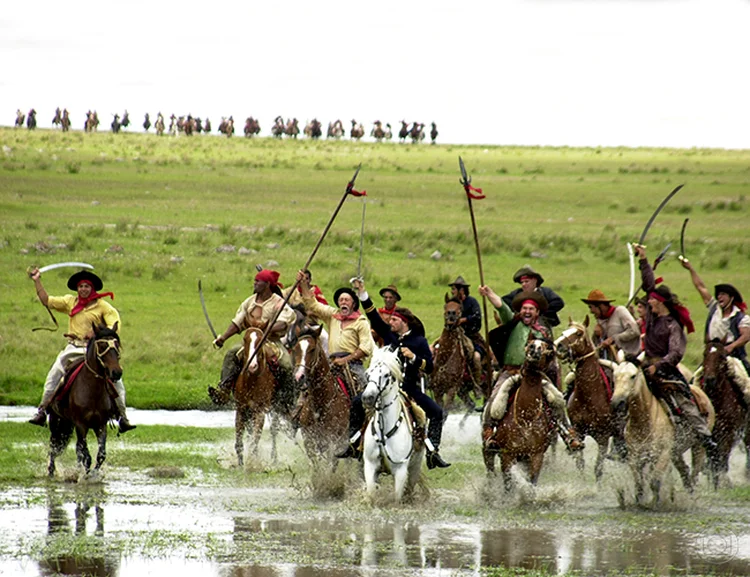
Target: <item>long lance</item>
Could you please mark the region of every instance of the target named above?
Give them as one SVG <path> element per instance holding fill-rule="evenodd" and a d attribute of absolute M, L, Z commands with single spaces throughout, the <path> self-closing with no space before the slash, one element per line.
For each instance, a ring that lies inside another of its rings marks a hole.
<path fill-rule="evenodd" d="M 361 231 L 359 253 L 357 272 L 357 279 L 362 280 L 362 261 L 363 255 L 364 233 L 365 224 L 366 206 L 366 197 L 363 197 L 362 200 L 363 205 L 362 210 Z"/>
<path fill-rule="evenodd" d="M 361 167 L 361 162 L 346 187 L 346 190 L 329 220 L 322 234 L 316 244 L 312 252 L 304 265 L 303 270 L 309 269 L 310 265 L 345 201 L 348 195 L 359 196 L 366 196 L 366 191 L 360 191 L 354 190 L 354 185 Z M 245 364 L 245 367 L 249 366 L 261 349 L 283 309 L 287 304 L 291 296 L 297 288 L 299 284 L 300 280 L 295 280 L 294 284 L 288 292 L 281 305 L 277 308 L 273 317 L 267 325 L 255 350 Z"/>
<path fill-rule="evenodd" d="M 679 191 L 685 184 L 681 184 L 676 187 L 665 197 L 649 219 L 640 236 L 638 243 L 639 245 L 643 246 L 648 232 L 656 218 L 664 207 Z M 626 305 L 626 308 L 630 306 L 635 297 L 635 293 Z"/>
<path fill-rule="evenodd" d="M 466 193 L 468 205 L 470 213 L 476 253 L 477 257 L 480 281 L 480 285 L 484 286 L 484 280 L 482 262 L 475 217 L 473 209 L 472 199 L 483 199 L 482 189 L 477 189 L 471 186 L 471 179 L 468 175 L 462 158 L 459 155 L 459 164 L 462 177 L 460 181 Z M 483 312 L 485 335 L 485 342 L 489 343 L 488 315 L 487 308 L 486 297 L 482 295 Z"/>

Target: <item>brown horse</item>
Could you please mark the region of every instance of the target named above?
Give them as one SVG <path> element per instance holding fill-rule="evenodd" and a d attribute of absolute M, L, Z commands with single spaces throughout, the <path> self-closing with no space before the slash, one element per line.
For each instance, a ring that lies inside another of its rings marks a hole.
<path fill-rule="evenodd" d="M 447 410 L 453 407 L 456 395 L 464 403 L 468 411 L 474 411 L 475 404 L 470 395 L 473 390 L 477 396 L 481 393 L 479 386 L 474 387 L 470 365 L 474 360 L 467 355 L 473 355 L 473 350 L 466 351 L 463 342 L 466 338 L 458 323 L 462 315 L 462 305 L 456 298 L 449 299 L 446 294 L 446 301 L 444 307 L 444 328 L 438 340 L 434 346 L 434 369 L 429 381 L 429 386 L 436 401 Z"/>
<path fill-rule="evenodd" d="M 717 444 L 716 452 L 712 459 L 712 479 L 714 488 L 718 488 L 720 479 L 726 479 L 729 466 L 729 457 L 733 447 L 742 437 L 746 429 L 748 411 L 744 393 L 740 383 L 747 385 L 748 378 L 740 361 L 728 356 L 724 347 L 718 340 L 706 343 L 703 360 L 703 388 L 714 407 L 716 414 L 716 422 L 713 432 L 713 436 Z"/>
<path fill-rule="evenodd" d="M 526 347 L 526 357 L 520 373 L 520 382 L 494 432 L 493 438 L 499 450 L 488 448 L 485 443 L 482 450 L 486 469 L 489 474 L 495 474 L 495 456 L 499 451 L 504 484 L 507 491 L 512 488 L 511 467 L 518 462 L 526 463 L 529 479 L 532 484 L 536 484 L 542 467 L 545 451 L 556 438 L 557 432 L 553 426 L 553 422 L 543 399 L 543 379 L 547 378 L 544 373 L 555 354 L 553 343 L 547 339 L 535 337 L 531 332 Z"/>
<path fill-rule="evenodd" d="M 246 429 L 251 435 L 252 454 L 257 456 L 259 443 L 266 414 L 272 411 L 277 414 L 288 415 L 293 405 L 280 396 L 276 377 L 272 371 L 269 360 L 273 353 L 271 345 L 266 342 L 259 351 L 257 347 L 263 333 L 264 325 L 247 328 L 244 335 L 244 366 L 235 384 L 234 393 L 236 406 L 235 429 L 235 449 L 240 467 L 244 465 L 244 451 L 243 436 Z M 272 427 L 271 432 L 273 440 L 272 459 L 276 461 L 276 437 L 278 421 L 273 415 L 271 421 Z"/>
<path fill-rule="evenodd" d="M 334 452 L 346 445 L 347 440 L 349 411 L 351 403 L 350 394 L 343 383 L 334 375 L 320 340 L 322 325 L 315 328 L 306 328 L 297 339 L 292 355 L 296 366 L 294 376 L 300 393 L 294 413 L 296 422 L 301 429 L 304 439 L 306 452 L 311 461 L 315 462 L 320 458 L 332 462 Z"/>
<path fill-rule="evenodd" d="M 601 481 L 604 461 L 608 448 L 609 440 L 616 432 L 611 405 L 612 385 L 606 378 L 598 358 L 597 351 L 588 333 L 589 319 L 587 314 L 583 324 L 569 321 L 569 326 L 555 342 L 557 353 L 560 358 L 574 365 L 573 389 L 567 403 L 567 410 L 572 426 L 581 438 L 587 435 L 593 437 L 599 447 L 594 469 L 597 482 Z M 584 467 L 583 452 L 577 452 L 577 466 L 581 472 Z"/>
<path fill-rule="evenodd" d="M 107 422 L 119 417 L 113 397 L 117 395 L 112 384 L 122 377 L 122 369 L 119 362 L 120 352 L 120 342 L 116 325 L 112 328 L 94 326 L 94 337 L 89 341 L 84 361 L 71 369 L 66 376 L 66 381 L 72 378 L 72 382 L 60 396 L 56 397 L 50 407 L 50 444 L 48 474 L 53 477 L 55 470 L 55 459 L 65 450 L 74 430 L 77 436 L 76 453 L 78 462 L 88 474 L 91 468 L 92 458 L 88 448 L 86 438 L 89 431 L 93 429 L 98 441 L 98 449 L 95 470 L 99 470 L 106 457 Z"/>
<path fill-rule="evenodd" d="M 641 368 L 632 362 L 626 361 L 621 350 L 618 354 L 618 362 L 602 361 L 611 365 L 614 373 L 615 386 L 612 399 L 613 409 L 619 404 L 628 404 L 628 419 L 625 430 L 625 439 L 628 450 L 628 462 L 634 477 L 636 503 L 640 505 L 643 501 L 646 484 L 651 487 L 653 503 L 658 505 L 662 481 L 672 463 L 678 471 L 687 490 L 692 492 L 695 479 L 703 464 L 706 451 L 693 433 L 678 434 L 666 409 L 650 390 Z M 714 410 L 705 393 L 693 385 L 691 390 L 700 411 L 706 415 L 709 429 L 714 426 Z M 693 464 L 692 475 L 681 455 L 689 448 L 691 449 Z M 622 506 L 625 499 L 621 490 L 618 498 Z"/>

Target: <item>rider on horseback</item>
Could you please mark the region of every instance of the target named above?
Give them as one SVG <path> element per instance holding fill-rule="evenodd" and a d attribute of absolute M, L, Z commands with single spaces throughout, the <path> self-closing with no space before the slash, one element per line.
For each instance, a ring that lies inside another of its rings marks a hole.
<path fill-rule="evenodd" d="M 67 313 L 69 317 L 68 331 L 64 336 L 68 338 L 68 345 L 59 353 L 48 374 L 45 383 L 43 397 L 37 412 L 29 423 L 45 427 L 47 410 L 61 381 L 65 375 L 67 367 L 85 358 L 88 342 L 93 336 L 92 325 L 105 325 L 110 328 L 121 326 L 119 312 L 102 298 L 106 296 L 114 299 L 113 292 L 98 293 L 103 287 L 103 282 L 97 275 L 88 270 L 82 270 L 72 275 L 67 282 L 68 289 L 77 291 L 77 296 L 67 295 L 57 297 L 48 295 L 41 282 L 41 274 L 37 267 L 30 272 L 30 278 L 34 281 L 37 295 L 42 304 L 52 310 Z M 126 417 L 125 391 L 122 379 L 118 379 L 114 386 L 118 394 L 115 403 L 119 412 L 119 431 L 124 433 L 135 428 Z"/>
<path fill-rule="evenodd" d="M 358 294 L 372 327 L 384 341 L 385 345 L 398 349 L 399 357 L 404 367 L 403 391 L 424 410 L 429 421 L 426 444 L 428 449 L 426 457 L 428 469 L 450 467 L 438 453 L 445 415 L 442 408 L 431 398 L 424 393 L 419 384 L 420 372 L 431 373 L 433 368 L 432 356 L 421 321 L 406 308 L 395 307 L 386 324 L 370 299 L 362 280 L 354 279 L 353 285 Z M 349 431 L 351 443 L 339 457 L 359 457 L 359 450 L 354 447 L 365 420 L 365 415 L 360 394 L 352 400 Z"/>
<path fill-rule="evenodd" d="M 494 398 L 508 398 L 511 386 L 516 382 L 510 378 L 519 374 L 525 358 L 525 347 L 530 332 L 541 338 L 551 339 L 551 332 L 540 320 L 540 316 L 547 308 L 546 299 L 540 291 L 522 291 L 512 300 L 512 309 L 488 286 L 481 286 L 478 291 L 491 302 L 498 312 L 503 324 L 491 332 L 490 339 L 495 355 L 503 368 L 495 383 L 491 399 L 488 403 L 483 415 L 483 440 L 487 446 L 494 437 L 493 419 L 490 414 Z M 556 400 L 549 405 L 566 446 L 573 451 L 584 449 L 584 444 L 578 438 L 571 426 L 565 408 L 565 402 L 559 391 L 549 379 L 545 379 L 543 383 L 545 398 Z"/>
<path fill-rule="evenodd" d="M 454 282 L 449 284 L 453 297 L 458 299 L 462 305 L 462 316 L 458 323 L 462 328 L 466 337 L 465 342 L 465 347 L 472 359 L 470 367 L 475 385 L 482 387 L 482 360 L 486 355 L 486 345 L 480 333 L 482 322 L 481 310 L 478 301 L 469 295 L 469 286 L 462 276 L 458 276 Z"/>
<path fill-rule="evenodd" d="M 529 265 L 525 265 L 515 273 L 513 277 L 513 281 L 521 285 L 521 288 L 515 289 L 501 298 L 508 306 L 512 306 L 513 299 L 523 291 L 533 291 L 538 292 L 543 295 L 547 303 L 547 309 L 541 316 L 541 320 L 550 330 L 550 335 L 552 328 L 559 325 L 560 321 L 557 313 L 564 308 L 565 304 L 562 298 L 551 289 L 547 287 L 543 287 L 544 278 Z"/>
<path fill-rule="evenodd" d="M 684 355 L 687 341 L 684 328 L 690 333 L 695 331 L 688 309 L 682 306 L 670 289 L 664 285 L 656 286 L 653 270 L 647 259 L 644 246 L 634 245 L 641 271 L 642 286 L 648 297 L 649 307 L 647 311 L 644 347 L 646 359 L 642 365 L 648 384 L 656 397 L 666 402 L 672 413 L 693 429 L 708 450 L 713 450 L 716 446 L 705 418 L 699 411 L 686 380 L 677 367 Z"/>
<path fill-rule="evenodd" d="M 215 346 L 221 348 L 226 340 L 252 326 L 270 322 L 283 302 L 281 295 L 278 272 L 265 269 L 256 274 L 254 282 L 254 293 L 240 305 L 234 318 L 224 333 L 214 340 Z M 296 318 L 295 313 L 290 307 L 285 305 L 268 335 L 266 343 L 273 349 L 273 358 L 269 360 L 269 365 L 284 397 L 290 399 L 293 394 L 292 363 L 289 353 L 279 340 Z M 228 350 L 224 359 L 220 381 L 217 388 L 209 387 L 209 395 L 215 403 L 222 404 L 227 402 L 242 368 L 243 345 L 237 345 Z"/>

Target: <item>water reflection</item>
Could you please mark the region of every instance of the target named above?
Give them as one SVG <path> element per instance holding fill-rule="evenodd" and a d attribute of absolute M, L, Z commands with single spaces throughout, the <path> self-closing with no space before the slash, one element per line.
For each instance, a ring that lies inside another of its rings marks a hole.
<path fill-rule="evenodd" d="M 59 540 L 68 538 L 77 539 L 84 543 L 80 548 L 85 552 L 79 555 L 62 555 L 45 551 L 39 563 L 40 575 L 89 575 L 99 577 L 109 577 L 117 574 L 120 563 L 118 555 L 92 554 L 88 551 L 106 551 L 106 544 L 97 541 L 105 536 L 105 527 L 103 502 L 107 499 L 103 487 L 82 489 L 69 493 L 55 489 L 50 489 L 47 494 L 47 551 L 54 551 Z M 91 537 L 95 537 L 94 542 L 88 542 Z"/>

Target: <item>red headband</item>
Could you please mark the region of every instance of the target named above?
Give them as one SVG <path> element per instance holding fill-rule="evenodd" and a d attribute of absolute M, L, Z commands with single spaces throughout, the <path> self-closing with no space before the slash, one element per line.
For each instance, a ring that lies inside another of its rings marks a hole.
<path fill-rule="evenodd" d="M 272 287 L 278 285 L 278 280 L 281 273 L 267 269 L 263 269 L 256 274 L 255 280 L 265 282 L 272 286 Z"/>
<path fill-rule="evenodd" d="M 649 298 L 653 298 L 658 301 L 662 303 L 666 302 L 667 299 L 661 295 L 655 292 L 650 292 L 649 294 Z"/>
<path fill-rule="evenodd" d="M 409 324 L 409 320 L 403 315 L 397 312 L 389 313 L 392 315 L 391 316 L 399 318 L 401 320 L 408 325 Z"/>
<path fill-rule="evenodd" d="M 535 277 L 527 275 L 522 275 L 524 276 L 519 277 L 519 282 L 526 280 L 530 280 L 535 278 Z"/>
<path fill-rule="evenodd" d="M 526 299 L 521 303 L 521 307 L 522 307 L 527 304 L 529 304 L 533 306 L 538 310 L 540 309 L 538 302 L 532 299 Z"/>
<path fill-rule="evenodd" d="M 86 279 L 83 279 L 79 281 L 76 286 L 77 288 L 81 286 L 83 284 L 88 284 L 93 290 L 93 284 L 90 280 Z"/>

